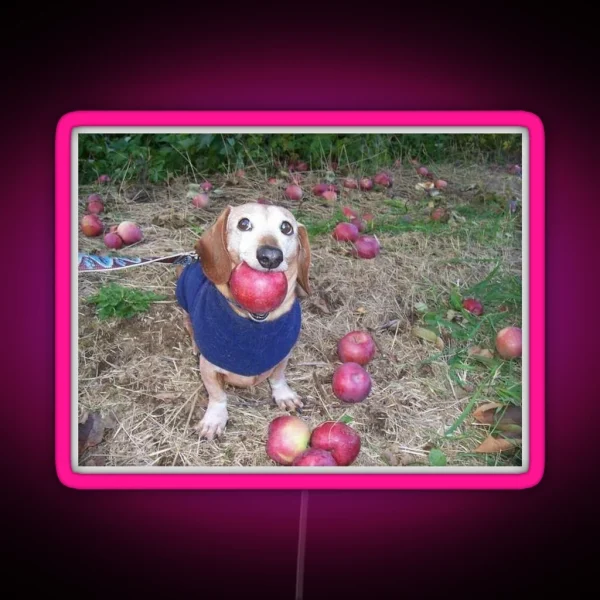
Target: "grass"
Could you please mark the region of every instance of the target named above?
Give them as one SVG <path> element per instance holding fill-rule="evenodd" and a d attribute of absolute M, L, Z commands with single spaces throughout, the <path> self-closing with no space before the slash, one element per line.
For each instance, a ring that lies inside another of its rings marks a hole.
<path fill-rule="evenodd" d="M 521 324 L 521 215 L 506 212 L 506 200 L 520 197 L 520 180 L 484 166 L 458 166 L 436 164 L 436 170 L 450 185 L 440 196 L 430 197 L 414 188 L 419 179 L 412 169 L 396 168 L 394 189 L 363 192 L 343 190 L 335 206 L 308 195 L 298 206 L 285 200 L 285 182 L 270 187 L 261 174 L 248 169 L 246 180 L 216 179 L 210 207 L 193 210 L 186 195 L 188 180 L 152 187 L 149 202 L 133 202 L 126 186 L 82 186 L 81 197 L 98 190 L 107 198 L 106 224 L 126 219 L 136 220 L 144 230 L 144 241 L 136 247 L 121 249 L 121 254 L 155 256 L 188 250 L 227 204 L 239 204 L 262 196 L 289 208 L 308 229 L 313 251 L 313 296 L 303 301 L 303 330 L 288 371 L 289 382 L 307 402 L 302 415 L 312 427 L 326 419 L 344 420 L 359 431 L 364 445 L 356 464 L 360 466 L 443 466 L 520 465 L 520 452 L 482 453 L 475 451 L 493 430 L 483 426 L 472 417 L 480 404 L 495 401 L 501 408 L 521 406 L 521 361 L 502 361 L 494 352 L 495 335 L 501 327 Z M 281 412 L 271 403 L 268 385 L 244 391 L 230 391 L 230 420 L 225 437 L 217 442 L 200 442 L 192 429 L 205 410 L 206 397 L 174 297 L 175 274 L 172 266 L 158 264 L 119 272 L 80 275 L 79 388 L 79 419 L 94 411 L 113 414 L 118 422 L 97 447 L 88 449 L 81 462 L 121 466 L 146 465 L 270 466 L 263 450 L 268 423 Z M 378 355 L 367 367 L 375 385 L 369 399 L 358 405 L 343 405 L 331 395 L 331 375 L 338 362 L 335 352 L 337 340 L 352 328 L 368 329 L 377 343 Z M 375 261 L 353 260 L 346 246 L 331 239 L 331 231 L 343 217 L 342 205 L 376 216 L 366 232 L 378 235 L 383 251 Z M 118 312 L 124 318 L 98 319 L 98 300 L 113 313 L 115 298 L 130 299 Z M 462 297 L 476 297 L 483 303 L 485 313 L 478 318 L 461 308 Z M 101 239 L 80 237 L 80 251 L 103 252 Z M 449 222 L 434 222 L 428 217 L 433 205 L 448 208 Z M 320 179 L 318 174 L 307 174 L 303 187 L 308 190 Z M 491 358 L 471 354 L 474 345 L 491 351 Z M 414 335 L 415 327 L 431 331 L 432 341 Z"/>

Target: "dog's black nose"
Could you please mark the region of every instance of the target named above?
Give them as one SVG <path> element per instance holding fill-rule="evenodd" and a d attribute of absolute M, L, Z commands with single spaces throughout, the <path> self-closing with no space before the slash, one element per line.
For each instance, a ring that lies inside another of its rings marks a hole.
<path fill-rule="evenodd" d="M 258 248 L 257 253 L 257 260 L 264 268 L 273 269 L 279 266 L 283 260 L 283 254 L 280 249 L 272 246 L 265 245 Z"/>

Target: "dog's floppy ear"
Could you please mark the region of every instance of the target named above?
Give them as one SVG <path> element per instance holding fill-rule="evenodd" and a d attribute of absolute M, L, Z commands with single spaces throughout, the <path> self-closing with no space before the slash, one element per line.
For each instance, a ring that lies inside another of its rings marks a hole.
<path fill-rule="evenodd" d="M 298 223 L 298 238 L 299 242 L 298 255 L 298 271 L 297 282 L 308 296 L 311 292 L 309 278 L 309 273 L 311 261 L 311 250 L 307 231 L 304 225 Z"/>
<path fill-rule="evenodd" d="M 228 283 L 232 269 L 231 258 L 227 249 L 227 222 L 231 208 L 229 205 L 220 215 L 217 220 L 211 228 L 205 231 L 197 241 L 194 247 L 200 259 L 204 271 L 208 279 L 217 285 Z"/>

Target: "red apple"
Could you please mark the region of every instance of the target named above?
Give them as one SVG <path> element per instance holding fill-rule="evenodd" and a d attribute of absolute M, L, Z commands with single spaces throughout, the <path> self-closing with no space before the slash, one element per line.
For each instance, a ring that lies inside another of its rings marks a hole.
<path fill-rule="evenodd" d="M 365 331 L 358 330 L 348 333 L 339 340 L 337 348 L 338 356 L 343 363 L 353 362 L 363 366 L 372 360 L 375 354 L 376 348 L 374 341 L 370 334 Z"/>
<path fill-rule="evenodd" d="M 326 201 L 330 203 L 334 203 L 336 201 L 337 197 L 336 191 L 328 190 L 324 192 L 323 192 L 322 196 Z"/>
<path fill-rule="evenodd" d="M 354 243 L 354 247 L 353 252 L 354 256 L 365 259 L 372 259 L 378 256 L 380 252 L 380 245 L 376 237 L 365 235 L 360 235 Z"/>
<path fill-rule="evenodd" d="M 306 162 L 302 161 L 298 162 L 297 162 L 295 166 L 295 169 L 300 172 L 304 172 L 308 171 L 308 165 Z"/>
<path fill-rule="evenodd" d="M 435 187 L 438 189 L 442 189 L 447 187 L 447 185 L 448 185 L 446 181 L 441 179 L 438 179 L 435 183 Z"/>
<path fill-rule="evenodd" d="M 473 298 L 467 298 L 463 300 L 462 305 L 467 311 L 477 316 L 482 315 L 484 311 L 481 302 Z"/>
<path fill-rule="evenodd" d="M 317 196 L 322 196 L 324 192 L 328 191 L 328 184 L 322 183 L 318 184 L 316 184 L 312 189 L 312 193 Z"/>
<path fill-rule="evenodd" d="M 297 184 L 292 184 L 288 186 L 285 191 L 285 194 L 290 200 L 297 201 L 301 200 L 303 194 L 302 190 Z"/>
<path fill-rule="evenodd" d="M 338 241 L 351 242 L 356 241 L 359 235 L 358 228 L 354 224 L 347 222 L 342 222 L 337 224 L 332 233 L 332 237 Z"/>
<path fill-rule="evenodd" d="M 372 382 L 370 375 L 360 364 L 353 362 L 346 362 L 336 368 L 332 378 L 332 390 L 334 394 L 339 400 L 349 403 L 359 403 L 366 399 L 371 392 Z"/>
<path fill-rule="evenodd" d="M 194 196 L 192 200 L 193 206 L 197 208 L 204 208 L 208 206 L 210 202 L 210 199 L 207 193 L 201 193 Z"/>
<path fill-rule="evenodd" d="M 233 271 L 229 283 L 231 292 L 235 300 L 244 308 L 254 314 L 263 314 L 271 312 L 281 305 L 286 296 L 288 288 L 287 278 L 283 272 L 276 272 L 270 271 L 266 272 L 255 270 L 242 261 Z"/>
<path fill-rule="evenodd" d="M 103 212 L 104 210 L 104 205 L 102 201 L 98 200 L 93 200 L 88 202 L 87 208 L 88 212 L 92 213 L 93 214 L 99 214 Z"/>
<path fill-rule="evenodd" d="M 104 174 L 99 176 L 98 181 L 101 184 L 106 184 L 110 182 L 111 180 L 111 179 L 108 175 Z"/>
<path fill-rule="evenodd" d="M 359 185 L 361 190 L 367 191 L 372 189 L 373 187 L 373 181 L 369 178 L 365 177 L 360 180 Z"/>
<path fill-rule="evenodd" d="M 356 226 L 359 232 L 361 232 L 361 233 L 365 231 L 367 226 L 366 225 L 365 221 L 364 221 L 359 218 L 352 218 L 350 222 Z"/>
<path fill-rule="evenodd" d="M 392 179 L 388 173 L 384 172 L 379 172 L 374 178 L 374 183 L 378 185 L 386 187 L 390 187 L 392 184 Z"/>
<path fill-rule="evenodd" d="M 334 460 L 340 466 L 347 466 L 351 464 L 356 460 L 361 448 L 361 439 L 357 432 L 351 427 L 344 423 L 332 421 L 326 421 L 315 427 L 311 435 L 310 442 L 311 448 L 323 450 L 331 452 Z"/>
<path fill-rule="evenodd" d="M 362 217 L 366 222 L 370 222 L 374 220 L 374 216 L 373 215 L 369 213 L 366 213 L 362 215 Z"/>
<path fill-rule="evenodd" d="M 353 178 L 347 177 L 349 178 L 344 179 L 343 184 L 342 182 L 343 187 L 347 188 L 348 189 L 358 189 L 359 185 L 357 180 Z"/>
<path fill-rule="evenodd" d="M 104 242 L 106 247 L 112 249 L 120 249 L 123 245 L 123 241 L 121 237 L 115 232 L 109 232 L 104 236 Z"/>
<path fill-rule="evenodd" d="M 314 448 L 308 448 L 294 459 L 292 466 L 338 466 L 330 451 Z"/>
<path fill-rule="evenodd" d="M 354 218 L 358 217 L 358 214 L 352 209 L 348 207 L 343 207 L 342 211 L 344 215 L 348 218 Z"/>
<path fill-rule="evenodd" d="M 294 415 L 285 415 L 273 419 L 269 425 L 267 437 L 266 451 L 269 458 L 278 463 L 284 465 L 291 465 L 298 455 L 307 450 L 311 435 L 310 429 L 304 420 Z"/>
<path fill-rule="evenodd" d="M 496 348 L 500 356 L 504 359 L 510 360 L 521 356 L 522 352 L 522 331 L 519 327 L 510 326 L 504 328 L 498 332 L 496 339 Z"/>
<path fill-rule="evenodd" d="M 268 179 L 268 183 L 271 185 L 277 185 L 278 181 L 276 178 L 272 177 Z"/>
<path fill-rule="evenodd" d="M 142 231 L 140 227 L 135 223 L 130 221 L 124 221 L 119 224 L 117 228 L 116 233 L 122 238 L 123 242 L 127 245 L 137 243 L 143 239 Z"/>
<path fill-rule="evenodd" d="M 449 215 L 447 211 L 442 207 L 437 207 L 431 211 L 430 217 L 433 221 L 446 222 L 449 220 Z"/>
<path fill-rule="evenodd" d="M 210 181 L 206 181 L 201 184 L 201 189 L 206 192 L 209 192 L 213 187 L 212 183 L 208 182 Z"/>
<path fill-rule="evenodd" d="M 427 168 L 422 166 L 417 169 L 417 173 L 423 176 L 429 175 L 428 174 L 429 172 Z"/>
<path fill-rule="evenodd" d="M 84 235 L 91 237 L 95 237 L 100 235 L 103 231 L 103 225 L 101 221 L 97 215 L 93 214 L 84 215 L 81 221 L 81 229 Z"/>

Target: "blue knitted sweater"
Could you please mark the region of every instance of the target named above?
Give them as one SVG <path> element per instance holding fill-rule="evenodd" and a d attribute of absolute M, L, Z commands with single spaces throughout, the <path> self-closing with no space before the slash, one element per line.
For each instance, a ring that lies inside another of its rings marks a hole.
<path fill-rule="evenodd" d="M 193 262 L 185 267 L 176 285 L 176 297 L 179 304 L 190 316 L 194 332 L 195 341 L 201 354 L 209 361 L 217 366 L 242 376 L 254 376 L 265 372 L 274 367 L 288 355 L 299 337 L 301 326 L 301 307 L 297 298 L 291 310 L 285 315 L 273 321 L 258 322 L 240 316 L 234 311 L 229 302 L 205 275 L 200 262 Z"/>

